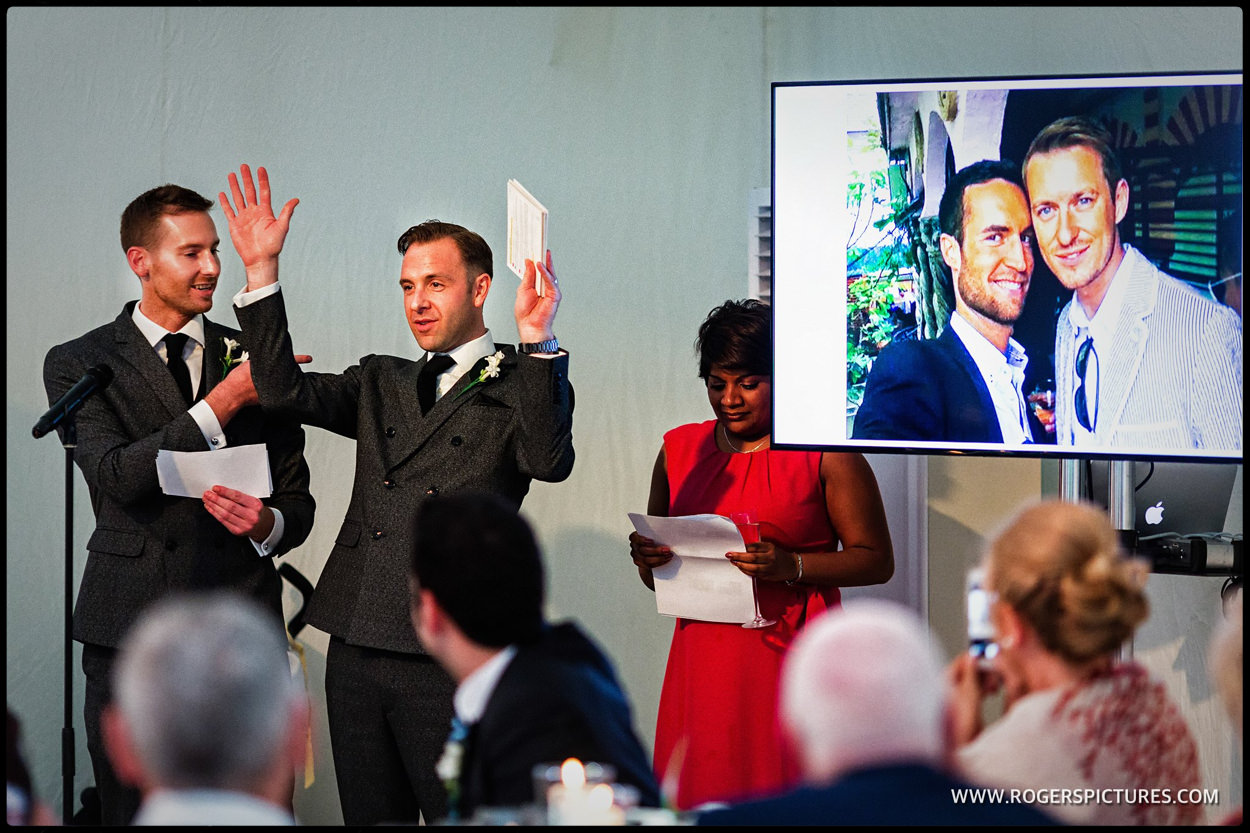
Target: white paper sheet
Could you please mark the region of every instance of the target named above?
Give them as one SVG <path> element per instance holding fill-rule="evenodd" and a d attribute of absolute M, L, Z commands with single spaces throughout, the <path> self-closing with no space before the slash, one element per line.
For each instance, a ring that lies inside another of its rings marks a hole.
<path fill-rule="evenodd" d="M 507 262 L 510 269 L 519 277 L 524 279 L 526 258 L 545 265 L 546 241 L 548 210 L 540 203 L 515 179 L 509 179 L 507 185 L 508 231 L 507 238 Z M 535 269 L 535 290 L 538 295 L 544 295 L 544 281 Z"/>
<path fill-rule="evenodd" d="M 212 485 L 222 485 L 258 498 L 266 498 L 272 494 L 272 483 L 266 445 L 254 444 L 229 447 L 221 450 L 197 452 L 186 452 L 159 450 L 157 456 L 158 479 L 162 490 L 168 495 L 200 498 Z"/>
<path fill-rule="evenodd" d="M 668 517 L 628 513 L 636 532 L 670 548 L 674 554 L 672 561 L 653 571 L 657 609 L 660 614 L 714 622 L 745 623 L 754 617 L 753 581 L 725 557 L 725 553 L 746 551 L 746 544 L 732 521 L 722 516 L 711 514 Z"/>

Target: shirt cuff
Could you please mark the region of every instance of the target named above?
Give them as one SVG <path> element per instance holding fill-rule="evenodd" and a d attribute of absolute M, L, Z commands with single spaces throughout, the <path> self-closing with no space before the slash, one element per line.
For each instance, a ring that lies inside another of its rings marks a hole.
<path fill-rule="evenodd" d="M 269 536 L 262 542 L 251 541 L 260 556 L 267 557 L 272 556 L 277 548 L 284 531 L 284 523 L 282 513 L 278 509 L 271 507 L 270 508 L 274 516 L 274 523 L 273 528 Z"/>
<path fill-rule="evenodd" d="M 247 291 L 246 286 L 233 297 L 232 302 L 235 307 L 241 308 L 277 293 L 280 288 L 280 284 L 276 282 L 252 291 Z"/>
<path fill-rule="evenodd" d="M 224 431 L 211 407 L 206 400 L 202 399 L 192 405 L 188 412 L 196 422 L 210 450 L 218 450 L 227 447 L 227 440 Z"/>

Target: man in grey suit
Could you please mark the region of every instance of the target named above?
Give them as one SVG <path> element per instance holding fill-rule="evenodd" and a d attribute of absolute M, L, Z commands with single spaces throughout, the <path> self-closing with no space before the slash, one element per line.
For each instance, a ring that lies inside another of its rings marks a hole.
<path fill-rule="evenodd" d="M 50 403 L 58 401 L 91 367 L 106 365 L 115 379 L 83 404 L 75 416 L 76 440 L 73 456 L 87 483 L 96 522 L 73 616 L 73 638 L 83 643 L 82 665 L 86 678 L 84 713 L 86 733 L 104 824 L 127 825 L 139 805 L 139 793 L 118 783 L 103 745 L 99 715 L 111 698 L 111 671 L 117 649 L 128 628 L 149 605 L 173 591 L 229 587 L 254 598 L 273 614 L 275 628 L 285 635 L 280 580 L 272 560 L 306 540 L 314 515 L 301 426 L 262 415 L 238 331 L 207 320 L 220 271 L 217 235 L 206 197 L 176 185 L 163 185 L 135 198 L 122 215 L 120 235 L 128 264 L 141 282 L 141 300 L 127 303 L 115 321 L 51 349 L 44 360 L 44 382 Z M 158 450 L 193 452 L 262 443 L 266 446 L 274 489 L 265 500 L 217 485 L 197 499 L 165 495 L 158 481 L 156 461 Z M 66 423 L 57 429 L 65 442 Z"/>
<path fill-rule="evenodd" d="M 356 439 L 355 477 L 349 507 L 308 609 L 308 623 L 330 634 L 325 683 L 330 733 L 344 822 L 351 826 L 436 820 L 446 813 L 446 795 L 434 769 L 450 727 L 455 683 L 419 643 L 409 621 L 407 576 L 415 514 L 424 502 L 441 494 L 492 493 L 519 507 L 533 479 L 557 483 L 568 477 L 574 461 L 571 431 L 573 402 L 567 374 L 568 355 L 557 343 L 552 326 L 561 295 L 548 251 L 545 264 L 528 261 L 514 304 L 520 354 L 509 345 L 497 346 L 484 323 L 483 308 L 492 280 L 492 251 L 480 236 L 460 226 L 431 220 L 411 228 L 400 237 L 402 306 L 411 331 L 427 355 L 417 360 L 370 354 L 342 373 L 302 373 L 292 349 L 283 297 L 277 281 L 278 259 L 297 200 L 289 200 L 275 218 L 265 168 L 258 169 L 258 184 L 246 164 L 229 178 L 234 207 L 224 191 L 218 195 L 247 274 L 247 288 L 235 298 L 237 317 L 252 346 L 256 388 L 265 410 Z M 543 281 L 544 294 L 536 292 L 536 277 Z"/>
<path fill-rule="evenodd" d="M 1113 149 L 1111 135 L 1103 126 L 1086 117 L 1068 117 L 1053 122 L 1037 134 L 1025 156 L 1023 169 L 1036 238 L 1044 260 L 1061 283 L 1075 293 L 1057 320 L 1055 348 L 1057 444 L 1091 448 L 1122 448 L 1138 452 L 1199 449 L 1240 457 L 1243 429 L 1241 320 L 1234 311 L 1203 296 L 1187 284 L 1158 270 L 1139 250 L 1121 242 L 1118 225 L 1128 213 L 1129 189 Z"/>

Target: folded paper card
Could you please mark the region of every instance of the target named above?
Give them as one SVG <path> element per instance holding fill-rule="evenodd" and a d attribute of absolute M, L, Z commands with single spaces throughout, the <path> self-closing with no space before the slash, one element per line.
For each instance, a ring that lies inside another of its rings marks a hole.
<path fill-rule="evenodd" d="M 214 485 L 225 486 L 258 498 L 269 497 L 272 493 L 272 482 L 266 445 L 254 444 L 230 447 L 216 451 L 186 452 L 159 450 L 157 456 L 158 480 L 163 492 L 171 496 L 199 497 Z"/>
<path fill-rule="evenodd" d="M 670 548 L 675 556 L 670 562 L 653 570 L 657 610 L 661 614 L 699 620 L 740 624 L 751 620 L 754 615 L 753 581 L 724 556 L 728 551 L 742 552 L 746 550 L 744 539 L 732 521 L 722 516 L 710 514 L 669 517 L 628 513 L 638 533 Z"/>
<path fill-rule="evenodd" d="M 545 263 L 548 211 L 516 179 L 510 179 L 507 184 L 508 231 L 507 236 L 507 262 L 510 269 L 524 280 L 525 262 L 528 258 L 536 263 Z M 544 295 L 544 283 L 536 269 L 535 278 L 535 289 L 538 295 Z"/>

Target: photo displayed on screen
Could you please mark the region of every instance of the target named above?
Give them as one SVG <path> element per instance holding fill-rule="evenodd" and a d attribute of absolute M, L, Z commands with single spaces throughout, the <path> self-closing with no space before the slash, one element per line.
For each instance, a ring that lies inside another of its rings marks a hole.
<path fill-rule="evenodd" d="M 1240 461 L 1242 454 L 1242 80 L 1239 72 L 1183 75 L 860 82 L 790 82 L 773 84 L 772 300 L 774 320 L 774 446 L 791 448 L 1105 458 Z"/>

